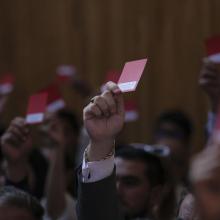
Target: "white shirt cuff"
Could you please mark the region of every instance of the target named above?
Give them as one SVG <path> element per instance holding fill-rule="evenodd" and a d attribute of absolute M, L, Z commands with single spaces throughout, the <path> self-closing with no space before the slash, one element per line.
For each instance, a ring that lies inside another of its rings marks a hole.
<path fill-rule="evenodd" d="M 85 159 L 85 154 L 83 158 L 82 171 L 82 180 L 84 183 L 88 183 L 97 182 L 104 179 L 108 177 L 112 174 L 114 167 L 114 155 L 100 161 L 87 162 Z"/>

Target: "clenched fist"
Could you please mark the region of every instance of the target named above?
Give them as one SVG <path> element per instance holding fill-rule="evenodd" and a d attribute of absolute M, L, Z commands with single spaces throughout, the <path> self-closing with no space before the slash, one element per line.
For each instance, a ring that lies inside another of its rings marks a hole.
<path fill-rule="evenodd" d="M 31 151 L 31 147 L 32 145 L 30 135 L 30 131 L 28 126 L 23 118 L 17 117 L 11 122 L 9 127 L 6 131 L 1 138 L 1 143 L 2 151 L 7 160 L 13 161 L 22 159 L 26 158 L 30 151 Z"/>
<path fill-rule="evenodd" d="M 84 121 L 84 125 L 90 137 L 91 141 L 89 148 L 89 159 L 94 160 L 103 159 L 100 157 L 105 157 L 109 153 L 110 153 L 113 148 L 113 143 L 115 138 L 122 129 L 124 122 L 124 107 L 123 96 L 120 90 L 116 84 L 112 82 L 108 82 L 106 87 L 106 91 L 99 96 L 95 96 L 89 104 L 85 108 L 83 114 Z"/>

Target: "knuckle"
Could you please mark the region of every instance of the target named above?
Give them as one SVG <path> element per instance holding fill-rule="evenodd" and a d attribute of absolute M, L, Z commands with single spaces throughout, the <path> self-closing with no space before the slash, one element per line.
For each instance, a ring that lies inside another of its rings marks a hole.
<path fill-rule="evenodd" d="M 96 96 L 94 99 L 94 103 L 98 103 L 103 102 L 103 97 L 101 96 Z"/>

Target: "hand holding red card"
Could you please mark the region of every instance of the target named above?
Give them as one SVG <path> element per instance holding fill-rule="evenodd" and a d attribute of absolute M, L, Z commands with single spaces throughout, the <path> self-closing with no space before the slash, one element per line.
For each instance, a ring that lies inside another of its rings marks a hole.
<path fill-rule="evenodd" d="M 28 105 L 28 109 L 26 117 L 26 122 L 29 124 L 37 124 L 43 122 L 44 118 L 44 114 L 46 109 L 47 104 L 47 100 L 48 94 L 46 93 L 37 93 L 39 94 L 35 94 L 30 97 Z"/>
<path fill-rule="evenodd" d="M 139 81 L 142 75 L 147 62 L 147 59 L 140 59 L 142 60 L 138 60 L 129 62 L 128 61 L 125 65 L 119 80 L 118 83 L 118 85 L 121 91 L 124 92 L 130 92 L 135 91 Z"/>

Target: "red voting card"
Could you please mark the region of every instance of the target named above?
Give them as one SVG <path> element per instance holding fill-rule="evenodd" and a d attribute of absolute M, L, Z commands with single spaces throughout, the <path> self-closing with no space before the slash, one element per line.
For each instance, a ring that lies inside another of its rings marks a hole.
<path fill-rule="evenodd" d="M 60 83 L 69 82 L 73 80 L 73 78 L 76 74 L 76 68 L 72 65 L 60 65 L 62 66 L 58 66 L 56 73 L 57 73 L 57 82 Z"/>
<path fill-rule="evenodd" d="M 59 110 L 60 109 L 64 108 L 66 104 L 65 103 L 64 99 L 63 99 L 60 91 L 58 86 L 56 84 L 52 84 L 47 87 L 41 90 L 40 92 L 43 92 L 48 94 L 48 98 L 46 110 L 49 112 L 55 112 Z"/>
<path fill-rule="evenodd" d="M 46 109 L 48 94 L 46 93 L 39 93 L 31 96 L 29 100 L 27 114 L 26 118 L 26 122 L 29 124 L 35 124 L 40 123 L 42 122 L 44 118 L 44 114 Z"/>
<path fill-rule="evenodd" d="M 4 74 L 0 79 L 0 94 L 5 95 L 6 95 L 12 92 L 14 87 L 15 77 L 10 73 L 6 73 L 8 74 Z"/>
<path fill-rule="evenodd" d="M 220 34 L 219 36 L 215 36 L 210 38 L 206 40 L 205 45 L 206 43 L 206 52 L 208 57 L 211 61 L 216 63 L 220 63 Z"/>
<path fill-rule="evenodd" d="M 140 59 L 142 60 L 138 60 L 129 62 L 128 61 L 125 65 L 119 80 L 118 83 L 118 85 L 121 91 L 124 92 L 130 92 L 135 91 L 139 81 L 141 77 L 147 62 L 147 59 Z"/>
<path fill-rule="evenodd" d="M 110 81 L 117 83 L 120 77 L 120 72 L 115 70 L 111 70 L 107 72 L 106 78 L 104 83 L 106 83 Z"/>
<path fill-rule="evenodd" d="M 125 101 L 125 121 L 128 122 L 133 122 L 138 120 L 139 116 L 138 108 L 137 104 L 135 100 L 129 100 Z"/>

